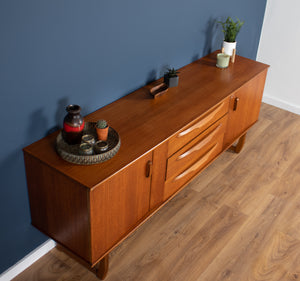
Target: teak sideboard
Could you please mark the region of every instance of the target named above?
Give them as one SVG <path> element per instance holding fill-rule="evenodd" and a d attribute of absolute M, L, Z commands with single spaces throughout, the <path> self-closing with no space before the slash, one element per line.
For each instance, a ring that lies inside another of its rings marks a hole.
<path fill-rule="evenodd" d="M 238 153 L 244 144 L 246 132 L 258 119 L 268 65 L 239 56 L 227 69 L 216 68 L 217 51 L 180 69 L 179 86 L 170 89 L 163 95 L 155 99 L 150 95 L 149 90 L 163 80 L 160 79 L 86 116 L 84 120 L 92 122 L 103 118 L 120 134 L 121 144 L 119 152 L 111 159 L 103 163 L 88 166 L 72 164 L 59 157 L 54 148 L 58 131 L 24 148 L 24 155 L 32 222 L 35 227 L 58 242 L 70 254 L 94 271 L 100 279 L 105 277 L 108 267 L 108 255 L 113 249 L 183 188 L 226 149 L 232 148 Z"/>

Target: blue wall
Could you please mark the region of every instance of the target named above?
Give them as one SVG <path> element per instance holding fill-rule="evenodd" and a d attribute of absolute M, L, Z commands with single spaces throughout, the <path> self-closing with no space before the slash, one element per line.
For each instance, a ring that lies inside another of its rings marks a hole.
<path fill-rule="evenodd" d="M 212 0 L 208 1 L 200 0 L 150 0 L 112 0 L 108 1 L 92 0 L 13 0 L 0 0 L 0 118 L 2 125 L 0 159 L 0 221 L 1 225 L 0 240 L 0 273 L 5 270 L 38 246 L 48 238 L 30 225 L 30 215 L 23 159 L 22 148 L 46 135 L 49 130 L 61 125 L 65 113 L 64 108 L 69 103 L 81 104 L 85 115 L 105 105 L 161 76 L 166 66 L 178 68 L 212 51 L 220 48 L 222 40 L 221 28 L 215 26 L 215 20 L 225 19 L 229 15 L 246 21 L 238 37 L 238 54 L 255 59 L 264 15 L 266 0 Z"/>

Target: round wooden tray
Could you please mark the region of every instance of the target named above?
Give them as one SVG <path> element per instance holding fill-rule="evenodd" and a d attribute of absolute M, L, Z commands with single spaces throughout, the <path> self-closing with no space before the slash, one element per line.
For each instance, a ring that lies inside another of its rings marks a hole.
<path fill-rule="evenodd" d="M 97 153 L 93 152 L 93 155 L 81 155 L 79 152 L 79 148 L 80 144 L 70 145 L 64 141 L 62 136 L 62 132 L 59 133 L 56 140 L 56 149 L 59 155 L 65 160 L 72 163 L 82 165 L 89 165 L 101 163 L 106 161 L 112 158 L 118 151 L 120 147 L 121 143 L 120 139 L 118 134 L 113 128 L 109 127 L 107 143 L 108 143 L 108 150 L 101 153 Z M 94 136 L 97 141 L 97 135 L 95 127 L 96 123 L 94 122 L 86 122 L 83 134 L 90 134 Z"/>

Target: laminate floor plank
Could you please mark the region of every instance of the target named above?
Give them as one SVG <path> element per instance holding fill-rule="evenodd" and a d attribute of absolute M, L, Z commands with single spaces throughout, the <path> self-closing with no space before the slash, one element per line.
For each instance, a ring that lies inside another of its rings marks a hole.
<path fill-rule="evenodd" d="M 282 219 L 280 223 L 277 228 L 281 231 L 300 241 L 300 191 L 299 193 L 300 185 L 300 155 L 298 155 L 290 165 L 290 166 L 282 176 L 278 182 L 273 185 L 271 193 L 276 197 L 284 199 L 287 205 L 287 207 L 281 217 Z"/>
<path fill-rule="evenodd" d="M 290 280 L 297 280 L 300 276 L 300 241 L 295 239 L 288 235 L 281 232 L 276 232 L 266 244 L 264 248 L 260 252 L 257 258 L 253 264 L 253 270 L 249 271 L 248 275 L 246 280 L 270 280 L 274 281 L 289 280 L 284 278 L 288 277 L 295 278 Z"/>
<path fill-rule="evenodd" d="M 122 243 L 110 254 L 110 266 L 106 281 L 277 281 L 300 280 L 300 116 L 266 104 L 262 104 L 260 119 L 247 134 L 245 146 L 239 154 L 229 151 L 225 152 L 181 192 Z M 94 281 L 98 280 L 94 274 L 61 251 L 55 248 L 14 279 L 14 281 L 36 280 L 59 281 Z"/>
<path fill-rule="evenodd" d="M 261 107 L 260 116 L 261 119 L 266 119 L 277 122 L 277 121 L 280 122 L 285 119 L 290 119 L 288 120 L 294 119 L 298 119 L 299 117 L 299 115 L 293 113 L 267 104 L 266 103 L 262 103 Z"/>
<path fill-rule="evenodd" d="M 232 162 L 232 161 L 237 159 L 240 156 L 232 151 L 228 150 L 227 152 L 221 154 L 217 160 L 215 161 L 200 174 L 191 184 L 193 189 L 199 192 L 208 185 L 215 179 L 217 175 L 223 172 Z M 256 139 L 260 138 L 260 136 L 272 122 L 266 119 L 261 119 L 259 122 L 255 124 L 251 130 L 247 133 L 246 140 L 245 149 L 251 145 Z M 215 184 L 210 184 L 213 185 Z"/>
<path fill-rule="evenodd" d="M 170 268 L 169 276 L 167 280 L 196 280 L 199 276 L 214 259 L 217 254 L 225 247 L 235 233 L 240 229 L 248 217 L 243 214 L 238 212 L 229 207 L 224 205 L 211 218 L 188 242 L 185 246 L 181 248 L 181 254 L 176 260 L 169 264 Z"/>
<path fill-rule="evenodd" d="M 117 249 L 117 252 L 111 266 L 117 265 L 118 270 L 114 272 L 114 275 L 122 275 L 123 280 L 155 280 L 155 275 L 164 276 L 165 281 L 169 274 L 170 261 L 179 259 L 182 255 L 181 251 L 184 246 L 199 230 L 216 211 L 216 208 L 207 202 L 196 196 L 196 192 L 190 189 L 187 189 L 182 192 L 183 198 L 179 201 L 187 200 L 187 204 L 178 209 L 177 204 L 177 197 L 170 203 L 171 209 L 171 213 L 175 215 L 172 219 L 165 211 L 163 207 L 158 214 L 151 218 L 151 221 L 146 223 L 141 230 L 136 231 L 132 237 L 128 238 L 125 242 L 120 245 L 121 250 Z M 149 236 L 148 227 L 149 222 L 152 226 L 152 232 Z M 114 276 L 107 276 L 107 281 L 116 280 Z M 132 263 L 133 267 L 128 268 L 128 263 Z M 169 263 L 165 265 L 164 261 L 168 261 Z M 140 268 L 143 268 L 142 275 L 141 274 Z M 145 235 L 149 238 L 145 240 Z M 155 272 L 152 268 L 156 268 Z M 179 193 L 179 198 L 182 196 Z M 178 220 L 179 216 L 182 219 Z M 120 253 L 123 252 L 124 256 Z"/>
<path fill-rule="evenodd" d="M 273 235 L 273 228 L 276 224 L 278 219 L 278 215 L 285 207 L 284 200 L 276 198 L 270 194 L 263 203 L 247 221 L 235 234 L 226 246 L 215 258 L 213 262 L 209 265 L 204 273 L 199 276 L 198 280 L 205 281 L 241 280 L 246 281 L 246 276 L 253 271 L 253 264 L 261 250 Z"/>
<path fill-rule="evenodd" d="M 227 176 L 229 186 L 237 186 L 236 191 L 228 196 L 226 201 L 229 206 L 234 206 L 246 214 L 250 214 L 264 198 L 267 193 L 271 191 L 272 187 L 281 177 L 286 170 L 289 169 L 290 161 L 295 155 L 295 151 L 300 151 L 300 124 L 300 120 L 295 119 L 289 123 L 298 133 L 289 138 L 289 130 L 287 125 L 288 121 L 284 120 L 281 124 L 277 125 L 273 124 L 269 126 L 259 135 L 260 143 L 254 143 L 246 147 L 244 153 L 249 155 L 249 157 L 239 157 L 222 172 Z"/>
<path fill-rule="evenodd" d="M 49 252 L 42 258 L 36 262 L 35 262 L 34 266 L 32 266 L 28 268 L 21 274 L 15 278 L 14 277 L 14 281 L 28 280 L 33 281 L 39 281 L 58 280 L 66 274 L 67 274 L 71 267 L 67 264 L 57 258 L 53 252 Z"/>

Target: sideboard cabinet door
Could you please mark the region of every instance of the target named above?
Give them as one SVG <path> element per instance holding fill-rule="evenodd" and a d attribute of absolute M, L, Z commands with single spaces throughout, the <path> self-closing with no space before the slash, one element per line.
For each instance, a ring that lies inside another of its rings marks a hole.
<path fill-rule="evenodd" d="M 238 138 L 250 128 L 258 119 L 261 103 L 267 71 L 267 69 L 258 75 L 253 78 L 245 84 L 239 89 L 230 96 L 229 109 L 229 115 L 227 129 L 225 133 L 224 142 L 224 148 L 229 146 Z"/>
<path fill-rule="evenodd" d="M 152 161 L 152 151 L 147 154 L 94 188 L 90 191 L 91 249 L 91 258 L 93 264 L 138 225 L 149 212 L 150 198 L 150 193 Z"/>

